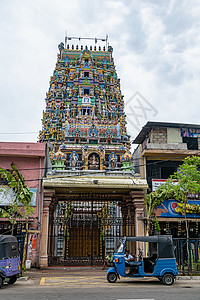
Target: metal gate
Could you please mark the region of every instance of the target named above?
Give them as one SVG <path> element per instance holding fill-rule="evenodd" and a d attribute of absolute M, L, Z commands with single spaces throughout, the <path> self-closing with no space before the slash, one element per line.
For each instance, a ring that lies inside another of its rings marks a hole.
<path fill-rule="evenodd" d="M 118 243 L 119 239 L 125 235 L 134 235 L 134 221 L 132 216 L 122 217 L 120 205 L 120 201 L 113 201 L 108 194 L 86 193 L 88 194 L 79 194 L 78 197 L 72 198 L 68 200 L 61 200 L 56 204 L 50 217 L 49 238 L 48 250 L 49 256 L 49 265 L 55 264 L 76 265 L 97 265 L 102 264 L 106 255 L 114 250 Z"/>
<path fill-rule="evenodd" d="M 174 238 L 173 241 L 174 242 L 176 259 L 178 266 L 178 271 L 179 271 L 181 275 L 199 275 L 200 273 L 200 239 L 198 238 L 191 238 L 187 240 L 186 238 Z M 189 252 L 189 256 L 188 258 L 187 247 L 187 241 L 188 243 Z"/>

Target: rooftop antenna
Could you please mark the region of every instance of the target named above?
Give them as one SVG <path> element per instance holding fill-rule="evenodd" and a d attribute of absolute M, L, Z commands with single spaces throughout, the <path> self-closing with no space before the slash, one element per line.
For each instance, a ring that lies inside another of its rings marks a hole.
<path fill-rule="evenodd" d="M 99 41 L 105 42 L 106 44 L 106 48 L 107 50 L 108 42 L 108 35 L 106 35 L 106 38 L 98 38 L 94 37 L 96 38 L 87 37 L 83 37 L 69 36 L 71 37 L 67 36 L 67 31 L 65 31 L 65 47 L 66 49 L 67 41 L 70 40 L 78 40 L 80 42 L 82 40 L 92 40 L 96 43 L 95 44 Z"/>
<path fill-rule="evenodd" d="M 66 50 L 67 40 L 67 31 L 65 29 L 65 48 Z"/>
<path fill-rule="evenodd" d="M 108 33 L 106 36 L 106 49 L 108 49 L 108 44 L 109 46 L 108 41 Z"/>

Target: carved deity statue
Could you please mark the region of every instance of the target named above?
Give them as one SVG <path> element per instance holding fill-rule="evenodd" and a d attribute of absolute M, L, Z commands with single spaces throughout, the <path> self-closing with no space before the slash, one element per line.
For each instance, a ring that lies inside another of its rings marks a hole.
<path fill-rule="evenodd" d="M 111 168 L 114 169 L 116 165 L 116 157 L 114 153 L 113 153 L 110 160 L 111 164 Z"/>
<path fill-rule="evenodd" d="M 73 170 L 78 169 L 79 167 L 79 158 L 78 154 L 74 151 L 70 154 L 70 166 L 72 169 Z"/>
<path fill-rule="evenodd" d="M 78 159 L 75 153 L 73 152 L 71 159 L 71 164 L 73 168 L 75 168 L 77 164 Z"/>
<path fill-rule="evenodd" d="M 98 169 L 99 167 L 99 161 L 98 157 L 94 154 L 90 157 L 89 162 L 89 169 Z"/>

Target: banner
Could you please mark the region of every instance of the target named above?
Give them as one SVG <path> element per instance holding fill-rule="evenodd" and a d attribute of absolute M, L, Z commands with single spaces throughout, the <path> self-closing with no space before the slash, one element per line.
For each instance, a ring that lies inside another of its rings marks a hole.
<path fill-rule="evenodd" d="M 176 218 L 183 218 L 184 216 L 181 212 L 181 205 L 183 205 L 183 204 L 175 200 L 166 200 L 162 202 L 162 204 L 157 207 L 154 211 L 157 217 Z M 186 208 L 186 217 L 191 218 L 199 218 L 200 216 L 200 214 L 191 213 L 187 213 L 187 205 Z M 194 205 L 200 205 L 200 201 L 198 200 L 188 200 L 188 206 L 193 204 Z"/>
<path fill-rule="evenodd" d="M 1 187 L 0 188 L 0 206 L 5 206 L 11 204 L 15 198 L 15 194 L 11 188 Z M 37 200 L 37 188 L 30 188 L 30 190 L 33 194 L 32 198 L 31 199 L 31 206 L 36 206 Z"/>
<path fill-rule="evenodd" d="M 195 129 L 181 128 L 181 136 L 184 137 L 190 137 L 199 138 L 200 136 L 200 129 Z"/>

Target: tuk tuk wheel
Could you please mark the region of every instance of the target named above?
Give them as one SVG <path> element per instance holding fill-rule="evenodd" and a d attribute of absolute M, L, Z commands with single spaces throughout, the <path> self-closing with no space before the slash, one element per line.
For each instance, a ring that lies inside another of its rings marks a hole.
<path fill-rule="evenodd" d="M 162 277 L 162 282 L 164 285 L 168 285 L 168 286 L 173 284 L 174 282 L 174 276 L 171 274 L 168 273 L 166 274 Z"/>
<path fill-rule="evenodd" d="M 17 277 L 18 276 L 14 275 L 10 277 L 8 281 L 8 284 L 14 284 L 16 282 L 17 278 Z"/>
<path fill-rule="evenodd" d="M 3 279 L 0 275 L 0 289 L 3 285 Z"/>
<path fill-rule="evenodd" d="M 108 282 L 113 283 L 115 283 L 117 280 L 117 274 L 113 272 L 112 273 L 108 273 L 107 276 L 107 278 Z"/>

